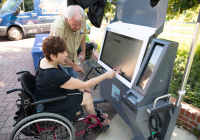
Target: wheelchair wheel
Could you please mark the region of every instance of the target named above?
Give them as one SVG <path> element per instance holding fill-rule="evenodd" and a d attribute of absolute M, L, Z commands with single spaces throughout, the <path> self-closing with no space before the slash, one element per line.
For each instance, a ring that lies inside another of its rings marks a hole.
<path fill-rule="evenodd" d="M 10 140 L 27 140 L 31 139 L 44 140 L 74 140 L 74 129 L 70 121 L 64 117 L 60 115 L 52 113 L 39 113 L 41 114 L 36 114 L 28 117 L 19 122 L 13 130 L 10 136 Z"/>

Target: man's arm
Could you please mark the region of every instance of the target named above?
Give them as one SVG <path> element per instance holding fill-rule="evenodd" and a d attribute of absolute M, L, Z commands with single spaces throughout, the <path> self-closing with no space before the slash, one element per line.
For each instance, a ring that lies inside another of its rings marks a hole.
<path fill-rule="evenodd" d="M 79 55 L 78 54 L 78 58 L 81 54 L 82 56 L 81 62 L 83 62 L 85 59 L 85 36 L 84 36 L 81 42 L 81 51 Z"/>

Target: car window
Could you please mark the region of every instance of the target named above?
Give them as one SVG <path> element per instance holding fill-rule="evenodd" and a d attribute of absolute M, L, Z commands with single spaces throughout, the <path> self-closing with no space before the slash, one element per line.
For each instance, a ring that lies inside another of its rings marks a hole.
<path fill-rule="evenodd" d="M 23 0 L 19 6 L 20 8 L 20 13 L 28 12 L 33 11 L 34 7 L 33 2 L 33 0 Z"/>
<path fill-rule="evenodd" d="M 33 4 L 33 0 L 24 0 L 24 4 L 25 12 L 33 11 L 34 5 Z"/>

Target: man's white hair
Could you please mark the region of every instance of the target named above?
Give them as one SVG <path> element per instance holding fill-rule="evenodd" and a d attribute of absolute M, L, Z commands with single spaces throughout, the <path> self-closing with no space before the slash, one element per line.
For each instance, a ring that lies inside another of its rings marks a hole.
<path fill-rule="evenodd" d="M 83 9 L 83 8 L 78 5 L 70 5 L 72 6 L 68 6 L 64 14 L 65 18 L 67 18 L 69 21 L 72 17 L 73 19 L 73 17 L 76 13 L 77 16 L 74 18 L 78 21 L 84 18 L 85 17 L 85 13 Z"/>

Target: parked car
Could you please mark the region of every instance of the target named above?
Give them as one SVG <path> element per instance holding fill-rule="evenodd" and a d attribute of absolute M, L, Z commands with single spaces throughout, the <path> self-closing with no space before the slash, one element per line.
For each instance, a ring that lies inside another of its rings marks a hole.
<path fill-rule="evenodd" d="M 3 5 L 0 10 L 0 37 L 2 37 L 6 36 L 11 40 L 19 40 L 29 34 L 35 34 L 40 33 L 49 32 L 50 30 L 51 25 L 55 19 L 59 16 L 63 14 L 67 7 L 67 0 L 7 0 Z"/>

